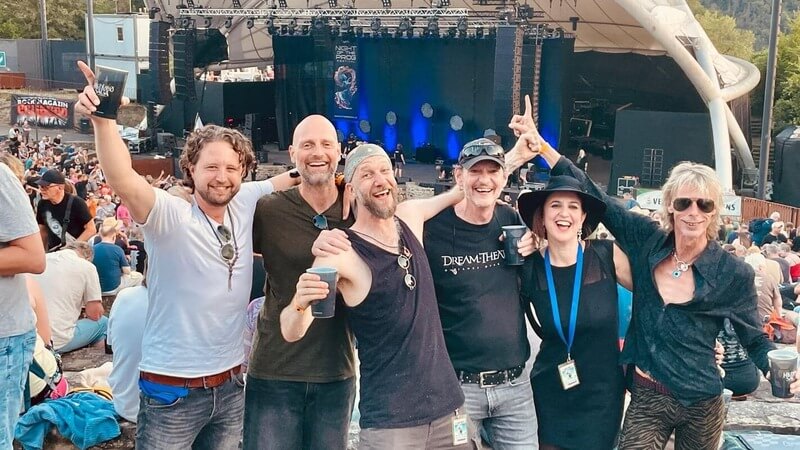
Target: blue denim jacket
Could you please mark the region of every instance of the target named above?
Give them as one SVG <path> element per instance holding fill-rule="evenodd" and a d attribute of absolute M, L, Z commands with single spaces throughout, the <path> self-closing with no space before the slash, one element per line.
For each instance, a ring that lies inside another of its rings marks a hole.
<path fill-rule="evenodd" d="M 752 268 L 741 260 L 723 250 L 715 240 L 710 243 L 691 266 L 695 281 L 694 298 L 685 304 L 665 304 L 656 287 L 653 275 L 655 267 L 672 253 L 674 246 L 674 233 L 668 233 L 648 217 L 626 210 L 621 202 L 608 196 L 566 158 L 562 157 L 552 170 L 552 175 L 570 175 L 581 181 L 585 190 L 603 199 L 608 205 L 602 221 L 617 240 L 617 244 L 629 257 L 633 279 L 633 315 L 621 356 L 621 363 L 634 365 L 668 388 L 677 401 L 687 406 L 721 394 L 724 387 L 715 362 L 715 338 L 723 326 L 724 319 L 729 319 L 742 344 L 757 367 L 765 374 L 768 370 L 767 352 L 775 348 L 762 330 L 757 314 L 757 296 Z"/>

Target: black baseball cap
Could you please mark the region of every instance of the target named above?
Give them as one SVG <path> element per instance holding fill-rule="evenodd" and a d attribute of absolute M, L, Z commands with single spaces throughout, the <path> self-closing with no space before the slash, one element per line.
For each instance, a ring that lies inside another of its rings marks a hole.
<path fill-rule="evenodd" d="M 65 185 L 65 179 L 62 173 L 55 169 L 50 169 L 45 172 L 37 182 L 38 186 L 47 186 L 55 184 Z"/>
<path fill-rule="evenodd" d="M 494 161 L 501 166 L 505 166 L 504 155 L 504 151 L 502 147 L 491 140 L 486 138 L 480 138 L 466 143 L 460 152 L 457 164 L 463 168 L 468 169 L 478 162 L 486 160 Z"/>

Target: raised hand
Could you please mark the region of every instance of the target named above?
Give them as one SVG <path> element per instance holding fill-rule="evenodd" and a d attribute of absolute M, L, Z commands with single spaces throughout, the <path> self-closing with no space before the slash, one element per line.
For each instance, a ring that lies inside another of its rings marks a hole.
<path fill-rule="evenodd" d="M 532 113 L 532 107 L 530 97 L 525 94 L 525 110 L 523 115 L 514 115 L 511 120 L 508 126 L 512 129 L 516 137 L 520 137 L 523 134 L 531 130 L 536 128 Z"/>

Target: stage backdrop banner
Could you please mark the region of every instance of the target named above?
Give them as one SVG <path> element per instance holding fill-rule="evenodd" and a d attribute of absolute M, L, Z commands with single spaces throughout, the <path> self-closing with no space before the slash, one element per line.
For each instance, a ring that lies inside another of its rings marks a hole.
<path fill-rule="evenodd" d="M 333 77 L 334 85 L 334 117 L 339 118 L 349 118 L 353 119 L 358 117 L 356 109 L 358 105 L 358 81 L 357 77 L 358 59 L 358 46 L 352 42 L 344 41 L 336 44 L 334 48 L 335 60 Z"/>
<path fill-rule="evenodd" d="M 58 128 L 72 127 L 73 123 L 73 102 L 50 97 L 12 95 L 10 112 L 11 122 L 21 124 L 25 121 L 34 126 Z"/>

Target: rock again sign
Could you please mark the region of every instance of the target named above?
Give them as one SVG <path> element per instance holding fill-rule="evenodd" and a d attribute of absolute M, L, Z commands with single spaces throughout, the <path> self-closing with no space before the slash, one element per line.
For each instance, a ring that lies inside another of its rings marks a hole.
<path fill-rule="evenodd" d="M 73 102 L 62 100 L 56 98 L 35 96 L 20 96 L 16 95 L 12 97 L 10 114 L 12 123 L 22 124 L 26 121 L 33 126 L 37 125 L 41 127 L 64 128 L 72 127 L 73 117 Z"/>

